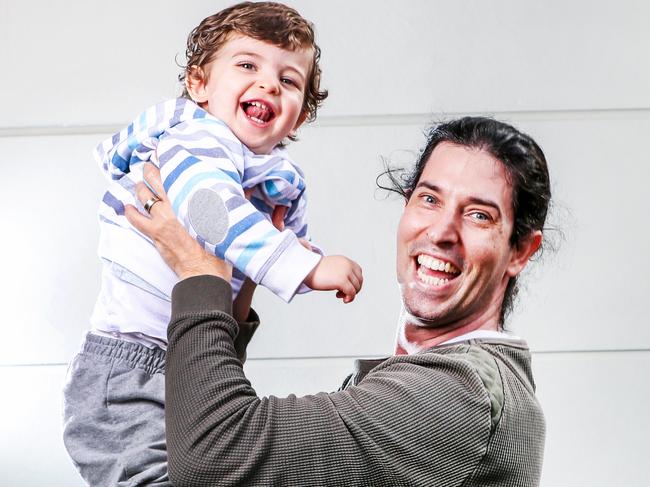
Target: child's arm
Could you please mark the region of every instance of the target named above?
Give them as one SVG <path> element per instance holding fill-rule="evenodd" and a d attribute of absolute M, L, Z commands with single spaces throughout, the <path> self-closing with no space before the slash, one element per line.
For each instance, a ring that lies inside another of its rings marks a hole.
<path fill-rule="evenodd" d="M 362 270 L 357 263 L 343 256 L 325 256 L 303 282 L 304 286 L 298 292 L 305 292 L 310 290 L 337 290 L 337 297 L 342 298 L 345 303 L 351 302 L 359 291 L 363 281 Z M 306 218 L 307 199 L 303 190 L 299 197 L 292 201 L 290 208 L 276 206 L 272 216 L 275 221 L 280 217 L 282 221 L 282 227 L 274 221 L 276 228 L 282 229 L 287 228 L 293 231 L 305 247 L 324 256 L 322 251 L 311 243 L 308 233 L 307 216 Z"/>
<path fill-rule="evenodd" d="M 343 256 L 336 255 L 332 256 L 324 256 L 312 272 L 308 275 L 303 284 L 314 290 L 337 290 L 337 298 L 342 298 L 345 303 L 351 302 L 360 290 L 363 282 L 361 267 L 355 262 Z M 323 255 L 321 251 L 311 243 L 308 233 L 308 228 L 306 214 L 306 197 L 303 193 L 292 205 L 288 210 L 284 220 L 286 227 L 292 230 L 301 240 L 303 244 Z"/>
<path fill-rule="evenodd" d="M 226 260 L 254 281 L 263 285 L 286 301 L 290 301 L 299 285 L 318 263 L 321 257 L 303 247 L 293 232 L 287 230 L 280 232 L 245 198 L 240 175 L 244 172 L 242 156 L 235 151 L 238 143 L 227 128 L 216 121 L 205 119 L 177 125 L 160 138 L 157 149 L 157 155 L 164 187 L 174 210 L 180 220 L 195 238 L 201 242 L 208 251 Z"/>
<path fill-rule="evenodd" d="M 362 287 L 363 279 L 361 267 L 355 262 L 343 256 L 338 255 L 324 256 L 303 282 L 312 289 L 325 291 L 330 290 L 337 290 L 337 297 L 343 299 L 344 303 L 350 303 L 355 297 Z"/>

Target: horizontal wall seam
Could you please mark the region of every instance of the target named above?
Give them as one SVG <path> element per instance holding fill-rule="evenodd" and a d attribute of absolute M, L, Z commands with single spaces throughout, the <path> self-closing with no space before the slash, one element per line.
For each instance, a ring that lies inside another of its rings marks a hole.
<path fill-rule="evenodd" d="M 249 357 L 247 361 L 252 362 L 273 361 L 277 362 L 282 361 L 306 361 L 329 360 L 342 360 L 371 359 L 387 357 L 384 355 L 339 355 L 337 356 L 309 356 L 257 357 Z M 567 355 L 610 354 L 633 353 L 650 353 L 650 348 L 631 348 L 627 349 L 605 349 L 583 350 L 531 350 L 532 355 Z M 15 364 L 0 364 L 0 368 L 21 367 L 67 366 L 68 364 L 64 362 L 54 362 L 52 363 L 37 363 Z"/>
<path fill-rule="evenodd" d="M 650 116 L 650 108 L 640 108 L 582 109 L 573 110 L 569 109 L 518 111 L 438 112 L 411 114 L 344 115 L 340 116 L 323 116 L 313 123 L 312 127 L 352 127 L 398 125 L 425 125 L 434 121 L 470 115 L 489 116 L 501 119 L 515 117 L 520 121 L 571 120 L 579 120 L 603 118 L 617 118 L 621 119 L 642 118 Z M 0 138 L 13 137 L 33 137 L 44 136 L 109 134 L 121 130 L 128 122 L 120 124 L 58 125 L 36 126 L 16 126 L 0 127 Z"/>

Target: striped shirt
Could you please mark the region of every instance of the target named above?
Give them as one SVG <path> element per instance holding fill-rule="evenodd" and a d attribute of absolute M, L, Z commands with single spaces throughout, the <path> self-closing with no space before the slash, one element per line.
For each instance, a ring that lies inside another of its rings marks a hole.
<path fill-rule="evenodd" d="M 126 203 L 142 208 L 135 195 L 135 185 L 143 179 L 143 162 L 150 161 L 159 167 L 164 188 L 177 216 L 193 237 L 209 252 L 234 265 L 233 288 L 235 296 L 245 276 L 266 287 L 287 302 L 298 292 L 309 290 L 301 283 L 319 261 L 320 255 L 305 249 L 297 239 L 307 236 L 305 184 L 303 173 L 283 148 L 277 148 L 267 155 L 256 155 L 235 137 L 227 125 L 187 99 L 179 98 L 160 103 L 146 110 L 125 128 L 100 144 L 95 151 L 95 157 L 111 181 L 100 205 L 99 216 L 101 229 L 99 255 L 106 263 L 102 287 L 92 320 L 94 329 L 106 332 L 140 333 L 165 340 L 169 315 L 169 296 L 177 278 L 160 257 L 150 240 L 129 224 L 124 213 Z M 212 214 L 200 205 L 191 205 L 202 191 L 208 191 L 221 207 L 219 222 L 206 221 Z M 270 215 L 276 204 L 289 207 L 285 221 L 286 229 L 280 233 L 270 222 Z M 244 195 L 244 189 L 254 189 L 250 202 Z M 221 234 L 208 230 L 223 227 Z"/>

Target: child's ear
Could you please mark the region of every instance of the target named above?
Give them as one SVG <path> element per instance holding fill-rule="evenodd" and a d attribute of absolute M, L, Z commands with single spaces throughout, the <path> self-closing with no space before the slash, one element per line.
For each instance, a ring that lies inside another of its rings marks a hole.
<path fill-rule="evenodd" d="M 306 110 L 303 110 L 300 115 L 293 128 L 289 134 L 289 136 L 294 137 L 298 136 L 297 135 L 297 131 L 302 124 L 304 123 L 310 113 Z"/>
<path fill-rule="evenodd" d="M 208 96 L 207 95 L 204 71 L 200 66 L 192 65 L 188 71 L 185 80 L 185 85 L 188 92 L 193 101 L 199 104 L 207 101 Z"/>

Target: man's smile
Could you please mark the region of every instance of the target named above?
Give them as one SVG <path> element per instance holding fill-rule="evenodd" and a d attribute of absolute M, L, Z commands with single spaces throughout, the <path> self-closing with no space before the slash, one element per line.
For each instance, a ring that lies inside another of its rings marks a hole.
<path fill-rule="evenodd" d="M 452 262 L 439 259 L 427 254 L 419 254 L 417 257 L 417 275 L 422 282 L 429 285 L 438 286 L 442 286 L 446 284 L 451 280 L 457 277 L 461 272 Z"/>

